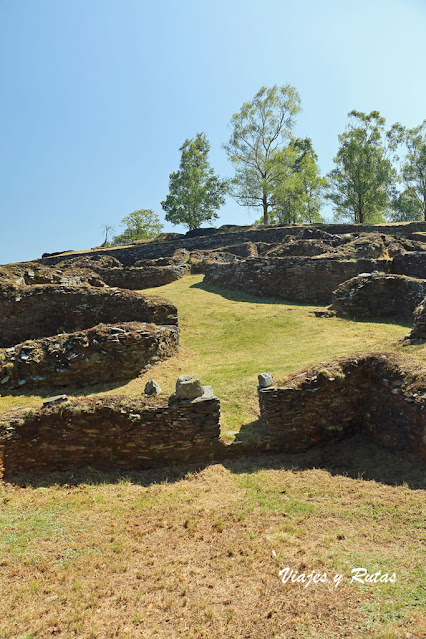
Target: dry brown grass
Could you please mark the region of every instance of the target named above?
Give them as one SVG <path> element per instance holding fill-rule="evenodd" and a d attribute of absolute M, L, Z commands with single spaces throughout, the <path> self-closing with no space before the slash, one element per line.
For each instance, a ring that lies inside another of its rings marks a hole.
<path fill-rule="evenodd" d="M 420 489 L 422 473 L 416 462 L 401 459 L 360 443 L 358 449 L 349 441 L 301 455 L 273 457 L 260 456 L 199 469 L 174 469 L 125 475 L 80 472 L 37 477 L 21 477 L 0 486 L 0 639 L 82 638 L 233 639 L 400 639 L 425 637 L 423 553 L 425 491 Z M 402 350 L 398 341 L 409 329 L 399 324 L 352 323 L 335 318 L 320 320 L 310 315 L 311 307 L 272 303 L 238 294 L 224 294 L 199 288 L 200 276 L 190 276 L 156 291 L 178 303 L 183 344 L 178 356 L 151 369 L 143 378 L 118 387 L 94 387 L 88 391 L 140 393 L 146 379 L 154 376 L 168 393 L 180 372 L 200 375 L 204 383 L 212 383 L 223 404 L 225 429 L 237 429 L 257 418 L 256 373 L 270 368 L 278 378 L 319 360 L 357 350 Z M 344 579 L 337 589 L 330 580 L 304 589 L 303 584 L 282 584 L 277 573 L 286 566 L 305 572 L 343 573 Z M 397 572 L 396 584 L 349 584 L 350 570 L 361 565 L 372 571 Z M 16 404 L 39 404 L 41 397 L 15 395 L 0 398 L 0 412 Z M 421 359 L 426 359 L 425 346 L 403 348 Z M 75 395 L 88 389 L 71 389 Z"/>
<path fill-rule="evenodd" d="M 212 466 L 181 476 L 171 469 L 169 481 L 159 474 L 134 473 L 121 480 L 107 475 L 78 476 L 79 484 L 69 475 L 59 477 L 63 485 L 39 481 L 23 487 L 6 483 L 1 490 L 1 602 L 0 637 L 16 637 L 142 638 L 181 639 L 220 637 L 264 639 L 275 638 L 295 639 L 375 638 L 424 637 L 421 604 L 421 560 L 423 491 L 336 475 L 320 469 L 290 470 L 290 458 L 264 457 Z M 281 584 L 277 572 L 288 566 L 300 572 L 315 570 L 329 574 L 329 581 L 306 588 L 301 584 Z M 350 569 L 359 566 L 397 574 L 396 584 L 349 584 Z M 345 576 L 337 589 L 331 581 L 336 572 Z"/>

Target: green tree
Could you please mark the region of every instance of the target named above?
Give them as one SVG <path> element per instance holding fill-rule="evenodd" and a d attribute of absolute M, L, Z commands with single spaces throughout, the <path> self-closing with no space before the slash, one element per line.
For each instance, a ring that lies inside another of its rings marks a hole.
<path fill-rule="evenodd" d="M 296 116 L 301 109 L 301 100 L 295 88 L 289 85 L 279 86 L 275 85 L 271 88 L 263 87 L 257 92 L 252 101 L 244 103 L 240 111 L 232 116 L 231 125 L 233 130 L 230 139 L 223 147 L 235 169 L 235 175 L 230 184 L 230 192 L 240 205 L 262 209 L 264 225 L 269 223 L 268 215 L 274 200 L 274 186 L 279 176 L 283 171 L 283 163 L 288 160 L 282 157 L 282 153 L 291 138 Z"/>
<path fill-rule="evenodd" d="M 190 229 L 198 228 L 202 222 L 218 218 L 217 210 L 225 203 L 225 195 L 227 191 L 227 181 L 216 176 L 208 161 L 208 156 L 210 145 L 204 133 L 197 133 L 195 139 L 186 139 L 184 143 L 180 148 L 181 156 L 179 170 L 169 175 L 169 193 L 166 198 L 161 204 L 166 214 L 165 219 L 176 225 L 181 224 L 186 226 Z"/>
<path fill-rule="evenodd" d="M 270 221 L 283 224 L 296 223 L 305 223 L 322 222 L 320 211 L 323 200 L 323 193 L 327 183 L 326 179 L 321 177 L 318 162 L 318 157 L 313 149 L 312 142 L 309 138 L 301 139 L 296 138 L 292 140 L 286 149 L 277 153 L 275 158 L 282 168 L 281 172 L 277 170 L 272 191 L 272 198 L 273 210 L 270 215 Z"/>
<path fill-rule="evenodd" d="M 407 153 L 402 161 L 400 176 L 400 180 L 403 186 L 403 191 L 395 196 L 393 203 L 393 211 L 392 218 L 396 221 L 418 220 L 422 219 L 426 221 L 426 119 L 421 125 L 412 129 L 405 129 L 400 125 L 395 125 L 399 130 L 401 134 L 401 141 L 406 144 Z"/>
<path fill-rule="evenodd" d="M 157 236 L 161 231 L 163 226 L 158 215 L 151 210 L 137 210 L 124 217 L 120 223 L 125 229 L 121 234 L 114 236 L 109 246 L 113 246 L 129 244 L 135 241 L 140 240 L 150 239 Z"/>
<path fill-rule="evenodd" d="M 396 178 L 396 172 L 392 164 L 391 155 L 397 143 L 394 128 L 387 132 L 385 130 L 385 120 L 377 110 L 367 114 L 353 110 L 349 114 L 349 123 L 345 132 L 338 137 L 340 146 L 334 159 L 335 167 L 328 175 L 330 189 L 327 196 L 334 205 L 336 219 L 349 219 L 355 223 L 375 223 L 383 221 L 383 217 L 390 209 L 392 188 Z"/>

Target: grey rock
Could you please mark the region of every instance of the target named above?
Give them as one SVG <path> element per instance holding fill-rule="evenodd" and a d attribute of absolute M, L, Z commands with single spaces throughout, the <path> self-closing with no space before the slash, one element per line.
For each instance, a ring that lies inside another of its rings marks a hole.
<path fill-rule="evenodd" d="M 203 395 L 199 398 L 204 399 L 211 399 L 215 397 L 214 394 L 212 386 L 208 385 L 204 386 L 202 386 L 203 391 Z"/>
<path fill-rule="evenodd" d="M 259 387 L 262 388 L 267 388 L 273 385 L 273 378 L 271 373 L 269 372 L 265 372 L 258 375 Z"/>
<path fill-rule="evenodd" d="M 146 384 L 144 389 L 144 393 L 147 395 L 159 395 L 162 391 L 162 389 L 158 383 L 153 379 L 150 379 Z"/>
<path fill-rule="evenodd" d="M 203 388 L 199 379 L 188 375 L 183 375 L 178 378 L 176 385 L 176 394 L 177 398 L 185 400 L 190 399 L 194 399 L 203 395 Z"/>
<path fill-rule="evenodd" d="M 47 398 L 43 403 L 43 407 L 48 407 L 62 403 L 68 401 L 68 396 L 66 395 L 57 395 L 59 396 L 55 396 Z"/>

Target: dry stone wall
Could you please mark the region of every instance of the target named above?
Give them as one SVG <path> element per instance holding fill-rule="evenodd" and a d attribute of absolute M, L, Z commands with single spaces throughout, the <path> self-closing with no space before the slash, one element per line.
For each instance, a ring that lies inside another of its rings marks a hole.
<path fill-rule="evenodd" d="M 414 312 L 414 324 L 413 329 L 408 337 L 409 339 L 414 340 L 426 340 L 426 296 L 419 305 Z"/>
<path fill-rule="evenodd" d="M 333 293 L 333 306 L 339 315 L 356 319 L 382 317 L 391 316 L 411 319 L 413 312 L 426 295 L 426 280 L 420 280 L 400 275 L 394 275 L 375 273 L 364 273 L 341 284 Z"/>
<path fill-rule="evenodd" d="M 161 286 L 177 280 L 190 273 L 190 267 L 186 265 L 171 265 L 167 266 L 157 266 L 110 268 L 101 268 L 97 269 L 98 275 L 103 282 L 111 287 L 118 287 L 124 289 L 139 290 Z"/>
<path fill-rule="evenodd" d="M 213 263 L 206 265 L 205 283 L 222 288 L 247 292 L 264 297 L 269 297 L 298 302 L 325 304 L 330 304 L 332 297 L 332 292 L 343 282 L 363 272 L 378 270 L 385 271 L 389 269 L 389 260 L 360 259 L 356 261 L 350 260 L 336 259 L 332 257 L 301 257 L 269 258 L 260 257 L 248 259 L 231 264 L 223 263 Z"/>
<path fill-rule="evenodd" d="M 50 386 L 58 387 L 73 384 L 87 384 L 133 378 L 139 375 L 148 364 L 153 364 L 174 354 L 177 350 L 179 333 L 177 326 L 158 326 L 154 324 L 132 322 L 112 325 L 99 325 L 83 331 L 61 334 L 37 340 L 30 340 L 0 351 L 0 390 L 23 388 L 25 389 Z"/>
<path fill-rule="evenodd" d="M 415 251 L 413 252 L 402 253 L 394 257 L 392 264 L 391 273 L 404 274 L 415 278 L 426 279 L 426 252 Z"/>
<path fill-rule="evenodd" d="M 408 451 L 426 460 L 426 367 L 410 358 L 388 353 L 384 354 L 372 353 L 352 356 L 322 363 L 305 372 L 293 375 L 280 383 L 258 390 L 261 419 L 270 435 L 270 450 L 292 452 L 302 451 L 320 443 L 349 436 L 359 431 L 364 431 L 383 446 L 399 451 Z"/>
<path fill-rule="evenodd" d="M 199 398 L 191 401 L 166 403 L 162 398 L 133 399 L 109 396 L 80 399 L 36 410 L 24 409 L 3 414 L 0 419 L 0 459 L 4 477 L 19 471 L 52 471 L 72 469 L 88 466 L 101 469 L 141 469 L 193 460 L 208 460 L 220 447 L 220 402 L 214 396 L 208 399 Z"/>
<path fill-rule="evenodd" d="M 29 287 L 20 287 L 0 289 L 0 347 L 8 347 L 29 339 L 36 339 L 62 333 L 68 333 L 86 329 L 101 323 L 111 324 L 119 322 L 136 321 L 153 323 L 163 325 L 177 325 L 177 308 L 170 302 L 162 298 L 144 296 L 135 292 L 85 286 L 60 286 L 48 284 Z"/>
<path fill-rule="evenodd" d="M 125 266 L 133 266 L 137 260 L 152 259 L 171 256 L 179 249 L 185 249 L 189 251 L 202 250 L 210 250 L 249 242 L 258 243 L 281 243 L 284 238 L 295 237 L 310 229 L 315 232 L 319 230 L 318 237 L 322 234 L 337 235 L 368 233 L 390 234 L 403 238 L 409 238 L 413 233 L 426 231 L 426 222 L 412 222 L 407 224 L 380 225 L 382 226 L 370 225 L 331 224 L 313 225 L 309 227 L 294 225 L 286 226 L 254 227 L 233 227 L 229 231 L 223 226 L 212 234 L 194 237 L 182 236 L 171 241 L 157 242 L 153 241 L 126 247 L 121 247 L 106 249 L 101 249 L 79 254 L 83 256 L 98 257 L 110 256 L 115 257 Z M 53 265 L 69 259 L 73 254 L 59 254 L 54 256 L 40 259 L 40 263 Z"/>

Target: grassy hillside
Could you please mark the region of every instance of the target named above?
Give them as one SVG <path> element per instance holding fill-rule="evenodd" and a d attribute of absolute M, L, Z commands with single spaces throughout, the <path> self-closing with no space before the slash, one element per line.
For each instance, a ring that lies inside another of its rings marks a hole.
<path fill-rule="evenodd" d="M 69 394 L 105 392 L 137 395 L 142 391 L 146 381 L 153 376 L 167 393 L 171 393 L 178 376 L 183 373 L 199 376 L 204 384 L 211 384 L 222 403 L 222 428 L 228 439 L 244 424 L 249 424 L 257 419 L 258 409 L 256 389 L 258 373 L 270 370 L 276 379 L 281 379 L 290 373 L 335 356 L 362 350 L 400 350 L 426 359 L 426 347 L 402 348 L 398 342 L 409 330 L 409 324 L 354 322 L 336 318 L 317 318 L 311 313 L 315 307 L 258 298 L 248 295 L 205 287 L 202 283 L 203 275 L 193 275 L 159 288 L 144 290 L 144 293 L 165 296 L 178 306 L 181 334 L 181 347 L 179 355 L 150 369 L 144 376 L 126 384 L 100 385 L 80 389 L 76 388 L 66 389 Z M 41 403 L 40 397 L 14 394 L 13 396 L 0 397 L 0 412 L 12 406 Z M 62 389 L 48 389 L 43 396 L 64 391 Z"/>

